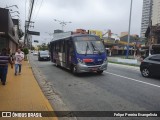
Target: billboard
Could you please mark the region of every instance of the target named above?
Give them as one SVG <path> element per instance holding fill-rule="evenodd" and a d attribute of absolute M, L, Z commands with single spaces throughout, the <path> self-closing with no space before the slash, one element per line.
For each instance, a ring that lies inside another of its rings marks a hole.
<path fill-rule="evenodd" d="M 93 35 L 97 35 L 98 36 L 102 39 L 102 35 L 103 35 L 102 31 L 98 30 L 89 30 L 88 33 Z"/>

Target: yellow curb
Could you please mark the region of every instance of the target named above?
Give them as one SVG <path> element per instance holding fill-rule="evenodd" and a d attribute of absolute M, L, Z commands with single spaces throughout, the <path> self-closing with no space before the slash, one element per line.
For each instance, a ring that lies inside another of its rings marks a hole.
<path fill-rule="evenodd" d="M 22 65 L 22 74 L 20 75 L 15 76 L 14 73 L 14 69 L 11 69 L 10 65 L 8 69 L 7 81 L 5 86 L 1 85 L 0 86 L 0 111 L 54 111 L 46 97 L 45 97 L 36 80 L 32 72 L 32 70 L 30 64 L 26 61 L 24 61 Z M 58 118 L 56 117 L 46 117 L 44 118 L 29 118 L 34 120 L 36 119 L 45 120 L 58 120 Z M 21 119 L 23 119 L 22 117 Z M 26 119 L 25 117 L 24 119 Z"/>

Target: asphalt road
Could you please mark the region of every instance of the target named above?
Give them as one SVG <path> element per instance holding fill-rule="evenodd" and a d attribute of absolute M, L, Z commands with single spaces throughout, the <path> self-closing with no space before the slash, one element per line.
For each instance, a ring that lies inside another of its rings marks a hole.
<path fill-rule="evenodd" d="M 61 68 L 57 68 L 53 63 L 45 61 L 38 61 L 36 56 L 31 56 L 31 61 L 29 62 L 36 64 L 37 68 L 46 76 L 46 79 L 52 83 L 53 87 L 58 93 L 61 98 L 71 111 L 160 111 L 160 78 L 146 78 L 142 77 L 139 71 L 139 67 L 133 67 L 129 66 L 127 67 L 123 65 L 109 64 L 107 69 L 102 75 L 98 75 L 95 73 L 85 73 L 78 76 L 74 76 L 71 72 L 65 69 Z M 102 118 L 97 118 L 100 119 Z"/>

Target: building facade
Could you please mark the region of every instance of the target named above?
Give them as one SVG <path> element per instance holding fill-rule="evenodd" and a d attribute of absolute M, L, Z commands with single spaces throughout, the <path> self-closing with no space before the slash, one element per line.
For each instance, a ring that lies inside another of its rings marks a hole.
<path fill-rule="evenodd" d="M 152 26 L 154 26 L 158 24 L 160 24 L 160 0 L 151 0 L 153 1 L 152 12 Z"/>
<path fill-rule="evenodd" d="M 17 20 L 13 20 L 11 17 L 10 13 L 8 9 L 0 8 L 0 52 L 2 48 L 10 48 L 11 52 L 10 50 L 11 53 L 15 53 L 18 46 L 19 39 L 18 32 L 18 26 L 19 26 L 17 22 Z M 15 21 L 15 25 L 14 23 Z"/>
<path fill-rule="evenodd" d="M 148 27 L 151 21 L 152 13 L 152 8 L 153 0 L 143 0 L 143 7 L 142 14 L 141 29 L 141 37 L 145 37 L 145 34 Z"/>

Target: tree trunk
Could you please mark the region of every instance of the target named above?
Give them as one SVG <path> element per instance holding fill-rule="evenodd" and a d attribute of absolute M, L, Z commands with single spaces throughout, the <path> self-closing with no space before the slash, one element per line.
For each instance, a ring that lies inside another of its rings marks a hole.
<path fill-rule="evenodd" d="M 28 61 L 28 56 L 26 55 L 24 55 L 24 61 Z"/>

